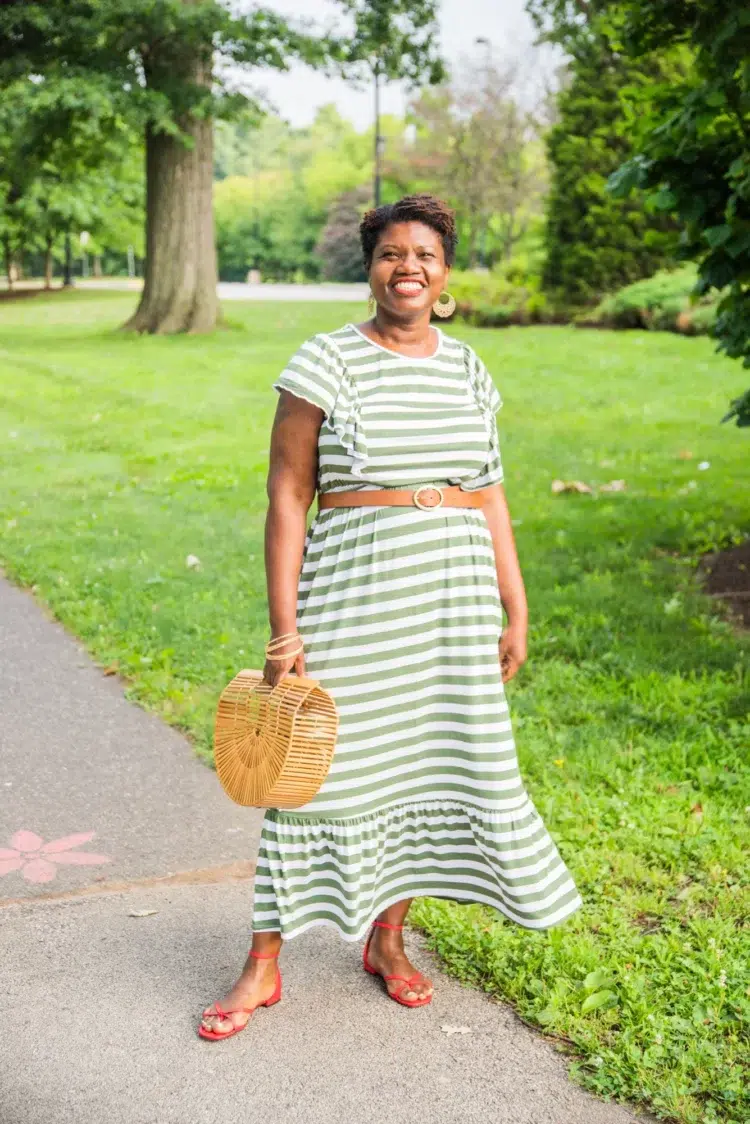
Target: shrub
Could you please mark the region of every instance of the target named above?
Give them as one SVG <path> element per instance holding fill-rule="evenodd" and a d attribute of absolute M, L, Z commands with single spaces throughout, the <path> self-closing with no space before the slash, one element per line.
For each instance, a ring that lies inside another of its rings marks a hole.
<path fill-rule="evenodd" d="M 689 334 L 709 333 L 714 322 L 720 293 L 707 294 L 696 301 L 691 296 L 697 277 L 696 265 L 690 264 L 677 269 L 659 271 L 653 277 L 628 285 L 606 298 L 593 310 L 578 315 L 574 321 L 580 326 L 598 326 L 616 328 L 642 328 L 677 331 Z"/>

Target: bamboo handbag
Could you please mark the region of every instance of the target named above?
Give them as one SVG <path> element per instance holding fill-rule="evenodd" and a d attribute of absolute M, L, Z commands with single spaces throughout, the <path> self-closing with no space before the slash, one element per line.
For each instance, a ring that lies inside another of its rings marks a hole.
<path fill-rule="evenodd" d="M 214 741 L 216 770 L 223 788 L 235 803 L 256 807 L 297 808 L 307 803 L 319 790 L 329 770 L 336 742 L 339 715 L 333 699 L 315 679 L 287 674 L 274 688 L 265 680 L 261 671 L 245 669 L 237 674 L 221 693 L 215 718 Z"/>

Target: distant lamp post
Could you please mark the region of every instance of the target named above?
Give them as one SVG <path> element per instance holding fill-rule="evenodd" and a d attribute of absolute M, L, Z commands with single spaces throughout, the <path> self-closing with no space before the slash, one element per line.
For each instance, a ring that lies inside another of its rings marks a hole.
<path fill-rule="evenodd" d="M 374 140 L 374 173 L 373 194 L 375 207 L 379 207 L 381 203 L 381 165 L 384 139 L 380 133 L 380 63 L 376 61 L 373 68 L 374 80 L 374 109 L 375 113 Z"/>
<path fill-rule="evenodd" d="M 88 278 L 88 256 L 86 249 L 90 239 L 90 235 L 88 231 L 81 231 L 79 235 L 79 240 L 82 250 L 82 278 Z"/>
<path fill-rule="evenodd" d="M 490 39 L 483 36 L 475 37 L 475 44 L 485 47 L 486 55 L 484 66 L 485 73 L 484 77 L 486 86 L 489 86 L 489 74 L 492 64 L 492 43 Z M 482 216 L 482 225 L 480 230 L 479 247 L 480 267 L 483 272 L 488 271 L 486 260 L 486 248 L 487 220 L 486 216 Z"/>

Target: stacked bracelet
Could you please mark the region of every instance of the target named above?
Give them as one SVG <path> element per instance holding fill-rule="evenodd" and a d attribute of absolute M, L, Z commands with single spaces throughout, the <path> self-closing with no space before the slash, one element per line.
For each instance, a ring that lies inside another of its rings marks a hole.
<path fill-rule="evenodd" d="M 290 632 L 274 638 L 266 644 L 265 655 L 268 660 L 275 660 L 282 661 L 298 654 L 303 650 L 303 645 L 301 641 L 301 635 L 297 632 Z M 299 646 L 290 651 L 281 654 L 277 654 L 277 649 L 293 638 L 300 638 Z"/>

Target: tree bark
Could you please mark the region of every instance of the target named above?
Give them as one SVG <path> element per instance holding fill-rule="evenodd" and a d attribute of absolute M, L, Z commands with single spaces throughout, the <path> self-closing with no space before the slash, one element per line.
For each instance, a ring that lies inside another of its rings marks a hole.
<path fill-rule="evenodd" d="M 4 260 L 8 292 L 13 291 L 15 277 L 10 240 L 6 235 L 3 240 Z"/>
<path fill-rule="evenodd" d="M 188 141 L 155 130 L 149 125 L 146 131 L 146 256 L 144 289 L 135 315 L 123 326 L 129 330 L 158 334 L 209 332 L 216 327 L 219 312 L 216 289 L 218 279 L 212 201 L 213 159 L 213 123 L 211 119 L 186 115 L 177 122 Z M 210 64 L 200 55 L 185 62 L 185 79 L 199 86 L 211 86 Z M 155 67 L 149 67 L 151 75 L 159 74 Z"/>
<path fill-rule="evenodd" d="M 47 238 L 45 245 L 44 287 L 46 291 L 52 288 L 53 265 L 52 252 L 52 238 Z"/>

